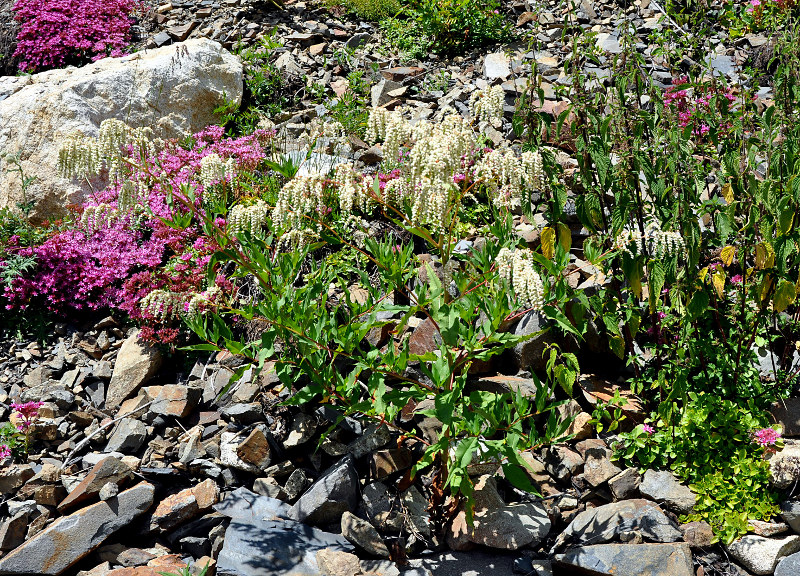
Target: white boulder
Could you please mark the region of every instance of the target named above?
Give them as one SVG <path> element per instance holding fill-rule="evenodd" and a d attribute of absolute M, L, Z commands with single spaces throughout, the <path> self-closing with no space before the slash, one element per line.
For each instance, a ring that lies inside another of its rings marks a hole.
<path fill-rule="evenodd" d="M 160 138 L 180 137 L 198 131 L 217 121 L 212 111 L 226 99 L 240 102 L 243 90 L 243 69 L 241 61 L 217 43 L 206 39 L 197 39 L 154 50 L 147 50 L 119 58 L 107 58 L 84 67 L 53 70 L 29 76 L 0 77 L 0 154 L 19 155 L 24 174 L 36 179 L 28 189 L 27 200 L 37 201 L 33 217 L 44 218 L 64 213 L 66 205 L 81 201 L 90 188 L 61 178 L 57 172 L 58 150 L 65 137 L 76 132 L 96 137 L 101 121 L 111 118 L 123 120 L 133 127 L 150 126 Z M 13 206 L 22 200 L 21 177 L 6 160 L 0 160 L 0 207 Z"/>

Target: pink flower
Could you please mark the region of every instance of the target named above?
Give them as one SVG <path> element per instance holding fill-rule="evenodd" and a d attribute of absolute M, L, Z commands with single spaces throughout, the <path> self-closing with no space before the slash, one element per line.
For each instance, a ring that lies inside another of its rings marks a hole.
<path fill-rule="evenodd" d="M 648 434 L 652 434 L 656 431 L 655 430 L 653 426 L 649 424 L 643 424 L 643 431 L 647 433 Z"/>
<path fill-rule="evenodd" d="M 781 432 L 771 427 L 767 427 L 756 431 L 753 433 L 755 442 L 764 447 L 770 446 L 774 445 L 781 436 Z"/>
<path fill-rule="evenodd" d="M 731 277 L 731 283 L 736 284 L 740 284 L 743 280 L 742 274 L 738 274 Z"/>
<path fill-rule="evenodd" d="M 40 401 L 31 401 L 26 403 L 12 403 L 11 407 L 15 412 L 16 416 L 22 419 L 21 423 L 17 424 L 17 429 L 22 432 L 26 432 L 32 425 L 34 420 L 38 415 L 38 411 L 44 403 Z"/>
<path fill-rule="evenodd" d="M 3 460 L 11 456 L 11 450 L 7 445 L 3 444 L 4 445 L 0 445 L 0 460 Z"/>

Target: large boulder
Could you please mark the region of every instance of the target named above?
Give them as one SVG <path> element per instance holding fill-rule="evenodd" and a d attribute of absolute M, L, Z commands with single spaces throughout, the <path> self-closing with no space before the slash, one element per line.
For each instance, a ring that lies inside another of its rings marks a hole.
<path fill-rule="evenodd" d="M 134 127 L 152 127 L 156 137 L 169 138 L 196 132 L 217 121 L 212 111 L 226 99 L 240 102 L 243 90 L 243 69 L 241 61 L 217 43 L 206 39 L 197 39 L 154 50 L 147 50 L 120 58 L 107 58 L 85 67 L 54 70 L 28 76 L 0 78 L 0 152 L 19 156 L 24 174 L 36 178 L 27 191 L 27 200 L 36 201 L 34 216 L 40 218 L 61 214 L 68 204 L 81 201 L 88 188 L 60 177 L 57 172 L 59 147 L 68 135 L 78 132 L 97 137 L 101 121 L 111 118 L 122 120 Z M 0 207 L 12 206 L 23 200 L 20 175 L 9 168 L 7 160 L 0 165 Z"/>

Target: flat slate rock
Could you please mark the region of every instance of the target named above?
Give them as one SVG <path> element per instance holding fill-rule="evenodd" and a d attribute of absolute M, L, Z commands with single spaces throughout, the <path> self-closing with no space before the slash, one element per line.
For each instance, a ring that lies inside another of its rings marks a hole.
<path fill-rule="evenodd" d="M 774 575 L 777 576 L 797 576 L 800 572 L 800 552 L 784 557 L 778 563 Z"/>
<path fill-rule="evenodd" d="M 0 560 L 0 574 L 34 574 L 59 575 L 102 544 L 106 538 L 148 510 L 153 503 L 154 487 L 150 483 L 143 482 L 106 501 L 102 501 L 61 518 Z"/>
<path fill-rule="evenodd" d="M 572 549 L 555 557 L 556 566 L 573 570 L 578 570 L 580 574 L 595 576 L 613 575 L 618 576 L 694 576 L 691 550 L 687 544 L 603 544 Z"/>
<path fill-rule="evenodd" d="M 343 552 L 353 552 L 353 547 L 344 537 L 295 522 L 282 520 L 272 521 L 255 520 L 250 522 L 237 520 L 233 520 L 225 533 L 224 545 L 217 560 L 217 574 L 221 576 L 322 576 L 316 558 L 317 552 L 326 548 Z"/>
<path fill-rule="evenodd" d="M 281 518 L 286 518 L 291 507 L 282 501 L 274 498 L 257 494 L 241 486 L 226 496 L 224 500 L 213 506 L 216 511 L 235 520 L 246 521 L 275 520 Z"/>
<path fill-rule="evenodd" d="M 650 501 L 642 499 L 632 499 L 609 504 L 584 511 L 577 515 L 566 529 L 557 539 L 554 548 L 559 548 L 563 545 L 575 546 L 608 542 L 618 538 L 621 532 L 639 531 L 646 541 L 665 543 L 681 541 L 682 534 L 675 524 L 667 517 L 659 506 Z"/>

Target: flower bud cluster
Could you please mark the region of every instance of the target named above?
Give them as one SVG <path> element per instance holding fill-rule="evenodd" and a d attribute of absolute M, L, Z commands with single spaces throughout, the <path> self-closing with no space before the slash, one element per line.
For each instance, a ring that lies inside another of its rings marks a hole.
<path fill-rule="evenodd" d="M 94 206 L 86 206 L 81 217 L 81 227 L 90 235 L 101 229 L 109 226 L 118 219 L 120 212 L 108 203 L 102 203 Z"/>
<path fill-rule="evenodd" d="M 325 191 L 328 181 L 323 175 L 311 175 L 307 176 L 297 176 L 285 184 L 279 193 L 272 215 L 273 222 L 276 226 L 286 229 L 299 229 L 304 227 L 303 216 L 314 213 L 324 214 L 328 211 L 325 202 Z"/>
<path fill-rule="evenodd" d="M 233 157 L 225 161 L 217 154 L 213 153 L 202 158 L 200 162 L 200 168 L 199 179 L 204 188 L 209 188 L 214 185 L 233 177 L 235 170 L 235 163 Z"/>
<path fill-rule="evenodd" d="M 413 130 L 412 126 L 403 116 L 400 110 L 390 111 L 383 108 L 374 108 L 369 115 L 366 137 L 367 141 L 373 143 L 379 140 L 383 140 L 382 149 L 384 157 L 392 161 L 399 159 L 402 146 L 409 143 L 412 138 Z"/>
<path fill-rule="evenodd" d="M 484 182 L 494 202 L 500 207 L 509 207 L 513 199 L 521 200 L 522 190 L 532 191 L 543 191 L 545 187 L 545 179 L 541 154 L 537 152 L 524 152 L 520 158 L 510 149 L 498 149 L 488 151 L 478 162 L 475 167 L 475 176 Z"/>
<path fill-rule="evenodd" d="M 184 306 L 184 310 L 189 317 L 196 317 L 201 314 L 221 296 L 222 292 L 218 286 L 215 285 L 200 293 L 194 294 Z"/>
<path fill-rule="evenodd" d="M 499 126 L 502 120 L 505 94 L 501 86 L 494 86 L 474 92 L 469 101 L 470 109 L 474 118 L 481 122 L 486 122 L 494 126 Z"/>
<path fill-rule="evenodd" d="M 81 133 L 76 133 L 66 139 L 59 150 L 58 171 L 65 178 L 94 176 L 105 166 L 108 170 L 110 178 L 116 180 L 120 178 L 123 166 L 122 155 L 126 148 L 132 147 L 144 154 L 154 154 L 160 143 L 153 139 L 153 130 L 148 127 L 135 129 L 116 119 L 106 119 L 101 123 L 98 137 L 93 139 Z"/>
<path fill-rule="evenodd" d="M 179 316 L 184 309 L 186 300 L 185 295 L 176 293 L 161 289 L 157 289 L 152 291 L 143 298 L 140 303 L 141 309 L 151 315 L 156 319 L 162 322 L 166 322 Z"/>
<path fill-rule="evenodd" d="M 307 130 L 298 138 L 301 147 L 314 148 L 318 140 L 325 139 L 330 143 L 336 145 L 342 143 L 346 137 L 346 132 L 342 124 L 337 121 L 324 121 L 319 118 L 314 118 L 310 123 Z"/>
<path fill-rule="evenodd" d="M 650 257 L 658 259 L 668 258 L 677 255 L 682 255 L 686 253 L 686 247 L 685 242 L 678 232 L 663 231 L 657 221 L 652 221 L 644 228 L 644 234 L 634 230 L 626 229 L 615 238 L 614 247 L 621 250 L 632 258 L 645 254 L 645 248 L 649 253 Z"/>
<path fill-rule="evenodd" d="M 266 203 L 260 200 L 253 204 L 248 206 L 240 204 L 233 207 L 230 212 L 227 219 L 227 230 L 233 235 L 237 235 L 247 230 L 251 235 L 258 235 L 269 219 L 269 211 Z"/>
<path fill-rule="evenodd" d="M 520 302 L 526 307 L 539 310 L 543 307 L 545 291 L 541 278 L 534 268 L 530 250 L 511 249 L 503 248 L 498 254 L 496 261 L 500 277 L 507 282 Z"/>
<path fill-rule="evenodd" d="M 338 197 L 340 208 L 346 212 L 352 212 L 355 208 L 366 212 L 374 203 L 373 193 L 374 179 L 372 176 L 365 175 L 355 171 L 352 164 L 347 163 L 337 166 L 335 174 L 335 179 L 338 190 Z"/>

